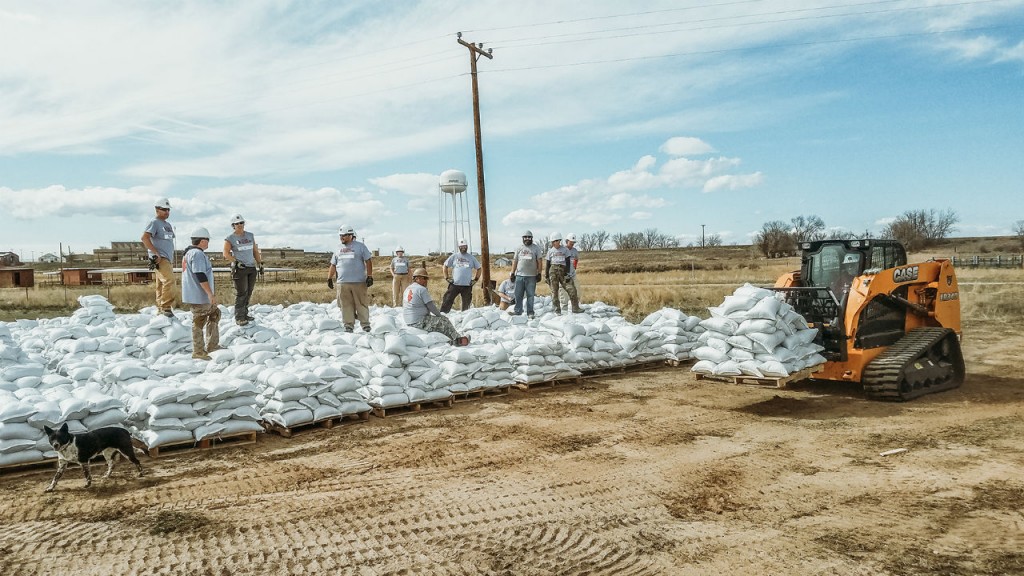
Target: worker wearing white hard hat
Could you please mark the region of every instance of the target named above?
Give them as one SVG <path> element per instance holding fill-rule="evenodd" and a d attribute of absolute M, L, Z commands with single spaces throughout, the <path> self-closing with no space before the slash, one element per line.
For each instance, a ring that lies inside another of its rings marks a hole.
<path fill-rule="evenodd" d="M 457 246 L 458 251 L 453 253 L 443 264 L 443 273 L 449 284 L 447 289 L 442 298 L 441 313 L 447 313 L 451 310 L 457 296 L 461 296 L 462 311 L 468 310 L 472 304 L 472 287 L 478 281 L 482 267 L 479 261 L 468 250 L 468 241 L 460 239 Z"/>
<path fill-rule="evenodd" d="M 405 254 L 404 246 L 398 245 L 395 249 L 395 255 L 392 259 L 389 268 L 392 278 L 392 305 L 396 308 L 401 305 L 402 297 L 405 290 L 410 284 L 411 280 L 410 275 L 410 263 Z"/>
<path fill-rule="evenodd" d="M 209 247 L 210 233 L 205 227 L 198 227 L 191 234 L 191 245 L 185 250 L 182 260 L 182 301 L 192 311 L 192 327 L 193 359 L 210 360 L 209 353 L 219 349 L 219 324 L 221 313 L 217 305 L 212 264 L 205 251 Z"/>
<path fill-rule="evenodd" d="M 552 303 L 556 314 L 561 314 L 561 306 L 559 298 L 560 291 L 563 289 L 568 293 L 573 312 L 582 312 L 574 289 L 566 278 L 567 270 L 571 266 L 569 254 L 565 247 L 561 245 L 562 234 L 555 232 L 548 237 L 551 245 L 545 257 L 545 277 L 552 291 Z"/>
<path fill-rule="evenodd" d="M 338 229 L 341 243 L 331 258 L 327 282 L 328 287 L 336 290 L 337 302 L 342 312 L 342 319 L 346 332 L 353 332 L 355 320 L 358 319 L 363 330 L 370 332 L 368 288 L 373 285 L 372 268 L 372 254 L 366 246 L 355 239 L 355 231 L 351 226 L 343 225 Z"/>
<path fill-rule="evenodd" d="M 567 233 L 564 239 L 564 246 L 569 254 L 569 263 L 567 270 L 566 278 L 572 285 L 576 292 L 578 301 L 582 301 L 582 296 L 578 280 L 577 271 L 579 259 L 579 251 L 576 247 L 577 237 L 575 233 Z M 568 292 L 565 295 L 560 297 L 560 302 L 563 308 L 568 305 Z"/>
<path fill-rule="evenodd" d="M 541 269 L 541 262 L 544 256 L 544 252 L 542 248 L 533 242 L 533 232 L 527 229 L 522 235 L 522 245 L 515 251 L 510 278 L 515 281 L 515 293 L 513 315 L 519 315 L 523 313 L 524 307 L 529 318 L 534 319 L 534 305 L 536 286 L 542 276 Z"/>
<path fill-rule="evenodd" d="M 223 255 L 230 263 L 231 275 L 236 293 L 234 308 L 235 321 L 237 325 L 244 326 L 255 319 L 249 315 L 249 306 L 252 294 L 258 277 L 263 277 L 262 256 L 253 234 L 245 230 L 245 220 L 241 214 L 237 214 L 231 218 L 232 233 L 224 238 Z"/>
<path fill-rule="evenodd" d="M 154 281 L 156 305 L 158 312 L 169 317 L 173 317 L 174 293 L 174 284 L 173 265 L 175 249 L 175 235 L 174 228 L 168 220 L 171 207 L 168 198 L 160 198 L 155 203 L 155 218 L 147 225 L 140 239 L 147 249 L 149 254 L 150 269 L 154 271 Z"/>

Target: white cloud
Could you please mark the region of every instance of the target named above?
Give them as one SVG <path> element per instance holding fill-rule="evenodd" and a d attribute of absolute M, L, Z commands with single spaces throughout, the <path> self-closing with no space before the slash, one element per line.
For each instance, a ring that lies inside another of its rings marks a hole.
<path fill-rule="evenodd" d="M 648 220 L 652 218 L 652 213 L 643 211 L 637 211 L 630 214 L 630 219 L 635 220 Z"/>
<path fill-rule="evenodd" d="M 661 146 L 659 150 L 668 155 L 677 157 L 699 155 L 715 152 L 714 148 L 705 142 L 698 138 L 690 137 L 675 137 L 669 139 Z"/>
<path fill-rule="evenodd" d="M 712 177 L 704 184 L 703 191 L 706 193 L 721 190 L 728 190 L 732 191 L 754 187 L 760 185 L 764 179 L 761 171 L 756 173 L 740 175 L 724 175 Z"/>

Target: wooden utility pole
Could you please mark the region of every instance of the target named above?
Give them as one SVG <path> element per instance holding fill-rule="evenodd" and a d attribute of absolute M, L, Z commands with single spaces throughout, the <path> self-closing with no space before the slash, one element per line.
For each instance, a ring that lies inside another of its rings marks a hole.
<path fill-rule="evenodd" d="M 484 301 L 485 305 L 491 303 L 490 266 L 484 177 L 478 83 L 477 78 L 477 60 L 481 55 L 493 60 L 491 50 L 483 51 L 482 44 L 475 44 L 464 41 L 460 31 L 457 35 L 458 42 L 469 49 L 470 58 L 476 156 L 478 197 L 481 241 L 480 245 Z"/>

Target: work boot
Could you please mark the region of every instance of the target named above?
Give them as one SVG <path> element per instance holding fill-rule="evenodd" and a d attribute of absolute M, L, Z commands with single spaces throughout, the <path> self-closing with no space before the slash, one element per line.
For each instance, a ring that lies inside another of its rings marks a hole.
<path fill-rule="evenodd" d="M 172 310 L 165 310 L 160 313 L 163 315 L 172 318 L 174 317 L 174 314 Z"/>
<path fill-rule="evenodd" d="M 193 353 L 192 356 L 193 359 L 197 359 L 209 361 L 213 359 L 207 354 L 203 353 Z"/>
<path fill-rule="evenodd" d="M 239 326 L 245 326 L 250 322 L 246 319 L 236 319 L 235 323 Z"/>
<path fill-rule="evenodd" d="M 456 339 L 454 343 L 457 347 L 467 346 L 469 344 L 470 340 L 469 336 L 463 336 Z"/>

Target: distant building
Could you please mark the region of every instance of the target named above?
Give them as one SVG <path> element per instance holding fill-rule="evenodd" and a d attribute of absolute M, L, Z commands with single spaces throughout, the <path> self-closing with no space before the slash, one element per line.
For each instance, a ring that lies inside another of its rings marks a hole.
<path fill-rule="evenodd" d="M 59 261 L 59 258 L 55 255 L 51 253 L 46 253 L 39 258 L 39 261 L 43 263 L 55 263 Z"/>
<path fill-rule="evenodd" d="M 512 263 L 512 260 L 508 258 L 503 256 L 504 257 L 500 257 L 493 261 L 493 265 L 499 267 L 510 267 Z"/>
<path fill-rule="evenodd" d="M 16 253 L 12 252 L 0 252 L 0 266 L 14 267 L 22 265 L 21 264 L 20 258 Z"/>
<path fill-rule="evenodd" d="M 8 268 L 4 267 L 0 269 L 0 288 L 22 287 L 26 288 L 34 286 L 34 270 L 30 268 Z"/>
<path fill-rule="evenodd" d="M 148 259 L 148 253 L 142 241 L 114 241 L 109 248 L 103 247 L 95 249 L 90 253 L 71 254 L 66 257 L 66 262 L 70 265 L 90 266 L 95 268 L 110 267 L 131 267 L 143 265 Z M 300 260 L 308 256 L 315 256 L 319 253 L 310 253 L 301 249 L 283 248 L 267 248 L 260 246 L 265 261 L 269 262 L 277 260 Z M 212 250 L 208 251 L 211 259 L 220 259 L 222 242 L 218 243 L 211 241 Z M 187 244 L 186 240 L 186 246 L 176 250 L 175 263 L 179 262 Z"/>

